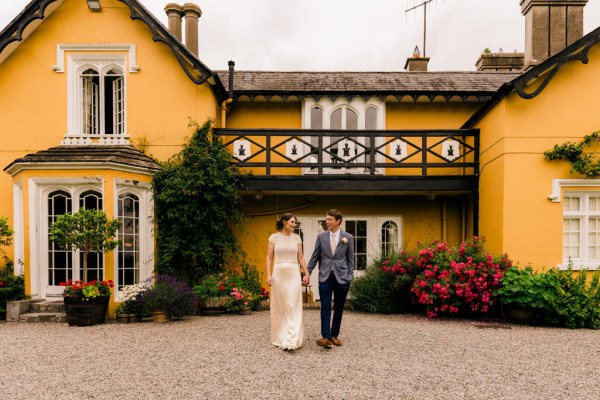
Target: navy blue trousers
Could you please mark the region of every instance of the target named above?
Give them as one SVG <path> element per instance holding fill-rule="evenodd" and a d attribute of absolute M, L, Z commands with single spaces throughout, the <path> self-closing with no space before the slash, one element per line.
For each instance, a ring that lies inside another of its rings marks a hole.
<path fill-rule="evenodd" d="M 330 339 L 339 335 L 346 298 L 350 287 L 350 282 L 343 284 L 339 284 L 333 274 L 324 282 L 319 282 L 319 289 L 321 308 L 321 329 L 322 337 Z M 334 308 L 333 321 L 331 318 L 331 310 L 332 296 L 333 294 Z"/>

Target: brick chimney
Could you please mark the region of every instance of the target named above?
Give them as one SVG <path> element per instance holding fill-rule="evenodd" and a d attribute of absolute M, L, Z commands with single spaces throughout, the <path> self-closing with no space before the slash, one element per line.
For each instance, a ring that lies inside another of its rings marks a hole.
<path fill-rule="evenodd" d="M 183 14 L 185 18 L 185 46 L 193 53 L 197 56 L 199 55 L 198 48 L 198 21 L 202 14 L 200 7 L 195 4 L 191 3 L 187 3 L 183 5 Z"/>
<path fill-rule="evenodd" d="M 583 36 L 583 9 L 588 0 L 520 0 L 521 10 L 525 18 L 525 55 L 524 62 L 526 68 L 532 67 L 544 61 L 579 39 Z"/>
<path fill-rule="evenodd" d="M 512 53 L 504 52 L 500 49 L 500 52 L 491 52 L 487 49 L 484 51 L 476 62 L 476 67 L 477 71 L 518 71 L 522 69 L 524 65 L 524 53 L 516 51 Z"/>
<path fill-rule="evenodd" d="M 177 4 L 173 3 L 169 3 L 165 6 L 164 11 L 166 12 L 168 19 L 168 30 L 177 38 L 181 41 L 182 39 L 182 23 L 183 7 Z"/>
<path fill-rule="evenodd" d="M 413 56 L 408 58 L 405 64 L 404 69 L 410 72 L 419 71 L 427 71 L 428 63 L 430 59 L 429 57 L 421 57 L 420 52 L 417 45 L 413 52 Z"/>

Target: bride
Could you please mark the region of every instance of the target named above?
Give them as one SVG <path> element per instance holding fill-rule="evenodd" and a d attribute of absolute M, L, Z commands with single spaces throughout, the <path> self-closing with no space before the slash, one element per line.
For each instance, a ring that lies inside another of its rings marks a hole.
<path fill-rule="evenodd" d="M 286 213 L 276 222 L 276 228 L 278 232 L 271 235 L 268 241 L 268 251 L 266 259 L 266 266 L 267 282 L 271 287 L 270 307 L 271 323 L 271 338 L 272 344 L 285 350 L 294 350 L 303 346 L 304 338 L 302 292 L 302 285 L 308 285 L 308 271 L 303 255 L 301 238 L 294 232 L 297 222 L 296 217 L 292 214 Z M 301 281 L 299 274 L 299 265 L 304 273 Z M 271 265 L 273 270 L 271 275 Z"/>

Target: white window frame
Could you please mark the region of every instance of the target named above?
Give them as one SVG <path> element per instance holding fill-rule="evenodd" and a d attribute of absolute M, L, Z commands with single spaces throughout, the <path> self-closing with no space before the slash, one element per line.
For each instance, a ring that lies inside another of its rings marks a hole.
<path fill-rule="evenodd" d="M 362 97 L 353 97 L 349 102 L 347 98 L 340 98 L 333 100 L 327 97 L 317 99 L 310 97 L 303 99 L 302 126 L 303 129 L 311 129 L 311 110 L 317 106 L 323 109 L 323 130 L 331 129 L 331 116 L 333 112 L 340 108 L 345 107 L 350 109 L 358 114 L 358 131 L 365 130 L 366 118 L 366 110 L 372 106 L 377 112 L 376 130 L 385 130 L 385 115 L 386 113 L 385 102 L 376 97 L 372 97 L 366 100 Z M 364 168 L 346 168 L 342 170 L 333 168 L 326 168 L 323 173 L 337 174 L 341 173 L 354 174 L 364 174 Z M 303 168 L 303 174 L 317 173 L 314 168 Z M 384 141 L 384 137 L 376 138 L 375 146 L 380 146 Z M 325 147 L 330 144 L 330 137 L 324 137 L 323 146 Z M 331 157 L 325 154 L 323 158 L 324 162 L 331 162 Z M 376 155 L 376 162 L 383 162 L 383 157 L 380 155 Z M 307 142 L 311 142 L 311 137 L 306 137 L 302 139 Z M 384 174 L 383 168 L 379 168 L 377 174 Z M 342 128 L 345 129 L 345 118 L 342 118 Z M 311 162 L 316 162 L 316 159 L 311 158 Z M 361 137 L 356 137 L 359 141 Z"/>
<path fill-rule="evenodd" d="M 29 231 L 30 239 L 30 266 L 36 266 L 37 271 L 31 270 L 31 292 L 43 298 L 50 296 L 60 296 L 60 294 L 52 292 L 47 286 L 47 278 L 46 274 L 49 261 L 48 256 L 48 212 L 47 205 L 48 195 L 55 191 L 63 191 L 71 194 L 72 204 L 72 212 L 76 212 L 79 208 L 79 197 L 81 193 L 90 190 L 96 191 L 104 196 L 105 192 L 102 179 L 98 178 L 30 178 L 29 183 L 29 213 L 30 227 Z M 73 269 L 79 271 L 79 256 L 73 258 Z M 106 207 L 105 198 L 102 204 Z"/>
<path fill-rule="evenodd" d="M 106 50 L 110 48 L 90 46 L 90 48 L 78 48 L 77 50 L 97 51 L 88 53 L 72 52 L 67 52 L 67 131 L 63 145 L 102 144 L 128 144 L 127 123 L 127 71 L 132 72 L 131 67 L 128 71 L 127 65 L 128 59 L 131 64 L 131 56 L 125 52 L 98 52 L 98 50 Z M 123 81 L 121 94 L 122 98 L 122 108 L 118 120 L 120 127 L 124 130 L 119 134 L 113 133 L 108 135 L 104 135 L 105 129 L 103 122 L 104 110 L 103 92 L 100 88 L 99 114 L 100 118 L 98 134 L 88 135 L 83 133 L 82 85 L 81 80 L 81 73 L 90 67 L 98 72 L 101 82 L 103 82 L 107 72 L 114 68 L 119 69 L 122 74 Z M 54 66 L 55 71 L 62 72 L 59 66 Z M 99 142 L 92 142 L 98 138 Z M 134 72 L 139 71 L 139 66 Z"/>
<path fill-rule="evenodd" d="M 137 181 L 129 180 L 116 179 L 114 190 L 114 205 L 115 215 L 117 215 L 119 206 L 118 199 L 121 194 L 131 193 L 137 196 L 139 200 L 139 244 L 140 248 L 139 257 L 139 272 L 140 282 L 150 277 L 154 269 L 154 232 L 153 205 L 152 194 L 150 184 Z M 114 252 L 114 265 L 115 299 L 121 298 L 122 291 L 118 290 L 119 284 L 119 266 L 118 261 L 119 253 L 117 248 Z"/>
<path fill-rule="evenodd" d="M 563 226 L 561 230 L 564 236 L 564 219 L 574 219 L 579 220 L 580 226 L 579 251 L 579 258 L 572 259 L 562 254 L 562 264 L 557 267 L 560 269 L 567 269 L 570 259 L 572 263 L 573 270 L 579 270 L 583 269 L 594 270 L 598 270 L 600 263 L 600 258 L 594 259 L 590 259 L 589 252 L 589 221 L 590 217 L 596 217 L 600 218 L 600 211 L 589 211 L 588 206 L 588 202 L 590 195 L 596 196 L 600 197 L 600 191 L 565 191 L 563 194 L 563 199 L 566 197 L 576 197 L 580 199 L 580 210 L 574 211 L 568 211 L 563 209 L 563 214 L 562 216 Z M 563 245 L 561 247 L 561 254 Z"/>

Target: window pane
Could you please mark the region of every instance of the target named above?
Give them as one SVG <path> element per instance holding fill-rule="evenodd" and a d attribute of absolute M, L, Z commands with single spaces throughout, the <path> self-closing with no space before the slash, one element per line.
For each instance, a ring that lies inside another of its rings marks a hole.
<path fill-rule="evenodd" d="M 578 197 L 565 197 L 564 202 L 564 211 L 572 211 L 570 212 L 576 211 L 580 211 L 580 198 Z"/>
<path fill-rule="evenodd" d="M 72 279 L 72 252 L 67 250 L 53 242 L 48 237 L 48 269 L 47 284 L 50 286 L 58 286 L 61 282 L 65 282 L 69 279 Z M 49 194 L 48 199 L 48 228 L 54 223 L 59 215 L 71 213 L 71 197 L 67 192 L 61 191 L 56 191 Z"/>
<path fill-rule="evenodd" d="M 330 129 L 334 129 L 341 130 L 342 128 L 342 110 L 343 109 L 339 108 L 333 112 L 330 117 Z"/>
<path fill-rule="evenodd" d="M 373 107 L 369 107 L 366 109 L 365 118 L 365 129 L 368 130 L 376 130 L 377 128 L 377 109 Z"/>
<path fill-rule="evenodd" d="M 596 212 L 600 211 L 600 197 L 594 196 L 589 196 L 588 205 L 588 211 L 592 212 Z"/>
<path fill-rule="evenodd" d="M 121 225 L 118 232 L 119 238 L 121 242 L 118 248 L 118 289 L 121 290 L 124 286 L 140 283 L 140 237 L 139 200 L 137 196 L 130 193 L 119 195 L 118 202 L 118 214 Z"/>
<path fill-rule="evenodd" d="M 98 134 L 99 132 L 98 112 L 99 94 L 99 76 L 92 70 L 87 70 L 94 72 L 91 74 L 84 74 L 81 79 L 82 91 L 82 129 L 84 134 Z"/>
<path fill-rule="evenodd" d="M 356 270 L 363 270 L 366 268 L 367 258 L 367 234 L 366 236 L 367 228 L 366 230 L 367 221 L 363 220 L 347 220 L 345 224 L 345 229 L 348 233 L 352 234 L 354 238 L 355 262 L 355 266 Z"/>
<path fill-rule="evenodd" d="M 313 129 L 323 129 L 323 109 L 320 107 L 315 107 L 311 109 L 311 113 L 310 117 L 311 119 L 311 123 L 310 128 Z"/>
<path fill-rule="evenodd" d="M 381 252 L 383 256 L 386 256 L 392 254 L 398 250 L 398 228 L 396 223 L 392 221 L 387 221 L 382 224 L 381 231 Z"/>
<path fill-rule="evenodd" d="M 80 195 L 79 204 L 79 208 L 84 208 L 90 210 L 99 210 L 103 209 L 102 204 L 102 197 L 101 193 L 94 191 L 86 191 Z"/>
<path fill-rule="evenodd" d="M 352 110 L 348 108 L 346 108 L 346 130 L 358 130 L 358 114 Z"/>
<path fill-rule="evenodd" d="M 600 258 L 600 218 L 593 217 L 589 219 L 588 224 L 588 260 L 596 260 Z"/>
<path fill-rule="evenodd" d="M 579 219 L 567 219 L 567 218 L 563 220 L 563 258 L 566 259 L 571 258 L 576 259 L 580 259 L 580 226 L 581 224 Z"/>

